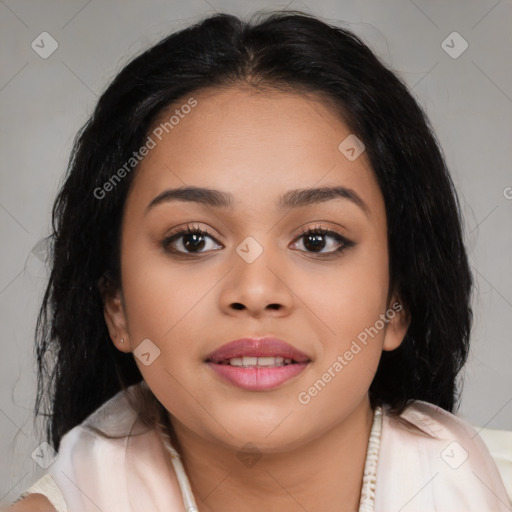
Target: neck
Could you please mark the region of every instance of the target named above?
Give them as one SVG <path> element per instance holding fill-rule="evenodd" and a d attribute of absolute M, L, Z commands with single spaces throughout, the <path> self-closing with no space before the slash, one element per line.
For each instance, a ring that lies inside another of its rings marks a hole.
<path fill-rule="evenodd" d="M 264 510 L 268 512 L 280 511 L 321 510 L 327 512 L 354 512 L 358 510 L 368 443 L 373 417 L 373 413 L 367 396 L 350 415 L 314 439 L 290 451 L 275 453 L 258 453 L 244 457 L 235 449 L 208 441 L 194 433 L 173 418 L 172 423 L 178 442 L 182 460 L 192 488 L 199 512 L 222 512 L 238 510 L 253 512 Z"/>

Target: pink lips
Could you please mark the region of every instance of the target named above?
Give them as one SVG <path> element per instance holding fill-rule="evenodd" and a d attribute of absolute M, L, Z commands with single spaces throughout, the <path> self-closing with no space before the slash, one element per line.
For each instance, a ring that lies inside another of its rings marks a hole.
<path fill-rule="evenodd" d="M 210 354 L 206 360 L 209 367 L 221 378 L 241 388 L 255 391 L 271 389 L 276 387 L 302 372 L 311 360 L 309 356 L 279 339 L 268 336 L 261 338 L 244 338 L 233 341 L 222 346 Z M 293 363 L 282 366 L 270 367 L 259 366 L 255 367 L 231 366 L 228 361 L 233 358 L 240 358 L 245 357 L 281 357 L 285 359 L 291 359 Z"/>

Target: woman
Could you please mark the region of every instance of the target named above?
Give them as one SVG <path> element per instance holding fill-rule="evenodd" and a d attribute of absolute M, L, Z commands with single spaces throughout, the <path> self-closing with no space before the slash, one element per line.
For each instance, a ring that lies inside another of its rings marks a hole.
<path fill-rule="evenodd" d="M 301 13 L 282 12 L 250 24 L 228 15 L 216 15 L 165 39 L 125 66 L 99 100 L 95 113 L 77 137 L 66 180 L 54 206 L 52 272 L 38 322 L 39 412 L 49 413 L 48 438 L 59 457 L 49 463 L 48 473 L 12 510 L 182 510 L 471 511 L 510 510 L 505 489 L 486 447 L 469 425 L 453 415 L 458 395 L 456 378 L 467 357 L 471 320 L 471 276 L 463 243 L 457 197 L 443 158 L 422 110 L 399 79 L 353 34 Z"/>

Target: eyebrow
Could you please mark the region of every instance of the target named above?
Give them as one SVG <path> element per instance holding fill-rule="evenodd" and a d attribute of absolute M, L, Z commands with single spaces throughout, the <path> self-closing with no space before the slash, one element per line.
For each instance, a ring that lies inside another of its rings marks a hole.
<path fill-rule="evenodd" d="M 367 216 L 370 210 L 366 204 L 354 190 L 341 186 L 319 187 L 317 188 L 307 188 L 290 190 L 281 195 L 278 200 L 278 208 L 282 210 L 303 207 L 313 204 L 320 203 L 337 199 L 344 199 L 350 201 L 362 209 Z M 184 201 L 198 203 L 212 207 L 221 208 L 233 207 L 234 199 L 233 194 L 213 189 L 191 186 L 172 189 L 168 189 L 162 192 L 151 201 L 146 208 L 146 213 L 157 205 L 174 201 Z"/>

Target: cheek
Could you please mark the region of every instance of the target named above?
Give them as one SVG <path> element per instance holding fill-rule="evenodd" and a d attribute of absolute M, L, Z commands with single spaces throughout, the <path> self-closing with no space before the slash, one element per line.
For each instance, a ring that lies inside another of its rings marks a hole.
<path fill-rule="evenodd" d="M 212 297 L 216 296 L 215 287 L 219 280 L 211 265 L 203 261 L 196 265 L 190 262 L 177 263 L 158 250 L 138 241 L 125 250 L 123 264 L 123 291 L 125 299 L 125 308 L 132 351 L 135 350 L 142 341 L 148 339 L 156 346 L 157 359 L 151 365 L 146 365 L 136 357 L 136 362 L 144 378 L 160 400 L 165 402 L 167 396 L 172 396 L 175 404 L 180 401 L 175 398 L 183 395 L 183 384 L 194 397 L 202 394 L 195 379 L 191 379 L 191 373 L 202 364 L 201 337 L 205 336 L 204 331 L 213 323 L 216 309 L 211 303 Z"/>
<path fill-rule="evenodd" d="M 373 325 L 386 310 L 389 285 L 388 262 L 386 245 L 376 243 L 356 246 L 352 252 L 346 254 L 334 272 L 326 272 L 313 278 L 305 276 L 301 286 L 301 295 L 307 297 L 312 310 L 317 313 L 324 326 L 327 336 L 336 342 L 339 348 L 345 346 L 361 332 Z"/>
<path fill-rule="evenodd" d="M 188 312 L 196 306 L 211 286 L 210 281 L 214 282 L 210 274 L 200 271 L 198 266 L 187 264 L 178 264 L 171 262 L 169 258 L 159 250 L 138 241 L 125 250 L 123 262 L 123 291 L 125 296 L 127 317 L 130 331 L 135 339 L 153 338 L 157 340 L 162 340 L 167 337 L 186 316 Z"/>
<path fill-rule="evenodd" d="M 201 389 L 190 376 L 190 364 L 199 361 L 198 352 L 194 352 L 194 346 L 190 332 L 191 322 L 197 323 L 201 300 L 214 283 L 213 276 L 204 275 L 192 266 L 171 264 L 168 259 L 153 248 L 149 248 L 141 244 L 133 244 L 124 252 L 123 269 L 123 291 L 125 299 L 125 308 L 131 345 L 136 362 L 143 377 L 157 398 L 170 410 L 174 412 L 185 411 L 191 407 L 190 396 L 201 396 Z M 155 345 L 150 345 L 151 359 L 150 364 L 145 364 L 143 358 L 138 358 L 136 349 L 142 341 L 148 339 Z M 158 355 L 153 360 L 153 353 Z M 184 387 L 188 393 L 183 392 Z"/>
<path fill-rule="evenodd" d="M 327 329 L 328 335 L 323 338 L 323 352 L 317 361 L 296 398 L 300 408 L 307 411 L 305 429 L 314 428 L 314 418 L 320 415 L 326 424 L 338 421 L 341 415 L 356 407 L 367 393 L 376 372 L 381 355 L 385 331 L 387 324 L 380 319 L 386 313 L 388 286 L 387 257 L 374 249 L 357 254 L 353 264 L 348 265 L 339 272 L 336 283 L 326 282 L 323 290 L 311 298 L 312 302 Z M 340 408 L 333 407 L 333 404 L 340 404 Z M 308 425 L 309 418 L 313 424 Z"/>

